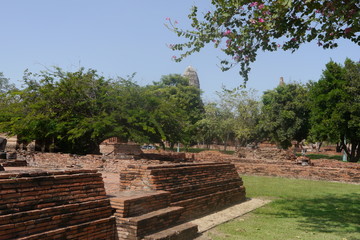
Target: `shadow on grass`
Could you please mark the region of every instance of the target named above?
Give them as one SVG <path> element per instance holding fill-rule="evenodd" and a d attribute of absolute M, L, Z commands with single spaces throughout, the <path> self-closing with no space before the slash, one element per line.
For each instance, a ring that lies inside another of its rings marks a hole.
<path fill-rule="evenodd" d="M 330 233 L 335 232 L 360 233 L 360 194 L 356 193 L 338 196 L 334 195 L 328 195 L 319 198 L 305 199 L 292 199 L 294 200 L 287 199 L 277 200 L 273 203 L 276 205 L 277 211 L 269 214 L 277 216 L 278 217 L 291 218 L 299 218 L 299 226 L 301 231 L 324 232 Z"/>

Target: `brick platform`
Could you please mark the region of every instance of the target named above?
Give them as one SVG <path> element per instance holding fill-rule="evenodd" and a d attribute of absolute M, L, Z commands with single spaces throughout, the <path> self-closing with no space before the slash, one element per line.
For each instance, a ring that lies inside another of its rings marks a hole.
<path fill-rule="evenodd" d="M 11 159 L 13 160 L 0 160 L 0 164 L 4 167 L 18 167 L 27 166 L 27 164 L 26 160 L 15 160 Z"/>
<path fill-rule="evenodd" d="M 116 210 L 115 214 L 117 222 L 117 228 L 119 239 L 135 240 L 139 239 L 158 240 L 162 239 L 183 240 L 189 240 L 194 239 L 197 235 L 197 225 L 188 223 L 186 224 L 181 224 L 180 219 L 184 211 L 184 207 L 174 206 L 170 207 L 170 193 L 163 191 L 124 191 L 110 198 L 112 207 Z"/>
<path fill-rule="evenodd" d="M 112 214 L 112 209 L 105 193 L 104 186 L 101 175 L 94 170 L 74 170 L 70 171 L 59 171 L 41 172 L 37 171 L 24 173 L 7 171 L 0 173 L 0 240 L 11 239 L 43 239 L 102 239 L 115 240 L 117 237 L 115 218 Z"/>
<path fill-rule="evenodd" d="M 120 188 L 123 190 L 162 190 L 170 192 L 170 205 L 184 207 L 184 212 L 181 216 L 180 221 L 184 221 L 207 214 L 245 200 L 245 188 L 242 181 L 237 172 L 233 164 L 227 163 L 188 163 L 184 164 L 170 164 L 142 166 L 138 165 L 131 165 L 124 171 L 120 175 Z"/>

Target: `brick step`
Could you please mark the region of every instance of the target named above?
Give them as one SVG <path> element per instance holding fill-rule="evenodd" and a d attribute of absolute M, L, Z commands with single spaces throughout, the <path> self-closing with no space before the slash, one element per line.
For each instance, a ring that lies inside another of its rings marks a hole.
<path fill-rule="evenodd" d="M 1 162 L 0 160 L 0 164 L 4 167 L 14 167 L 27 166 L 27 161 L 25 160 L 2 160 Z"/>
<path fill-rule="evenodd" d="M 11 233 L 13 238 L 30 235 L 58 228 L 60 226 L 75 225 L 103 218 L 110 217 L 112 214 L 112 210 L 109 206 L 109 200 L 107 199 L 96 201 L 74 204 L 64 205 L 52 208 L 46 208 L 38 210 L 33 210 L 19 213 L 0 216 L 0 240 L 4 235 L 9 236 Z"/>
<path fill-rule="evenodd" d="M 77 240 L 81 239 L 94 240 L 114 240 L 116 235 L 115 230 L 116 232 L 115 226 L 116 222 L 114 217 L 105 218 L 89 222 L 65 227 L 39 233 L 15 239 L 19 240 L 64 240 L 62 239 L 71 240 Z M 14 239 L 10 237 L 8 238 L 0 238 L 0 240 L 5 240 Z"/>
<path fill-rule="evenodd" d="M 222 172 L 216 172 L 216 170 L 212 170 L 215 172 L 208 171 L 210 172 L 203 172 L 199 171 L 199 172 L 188 173 L 184 172 L 165 173 L 156 176 L 152 176 L 153 183 L 156 187 L 157 190 L 163 190 L 167 191 L 175 187 L 173 186 L 180 187 L 185 187 L 199 184 L 203 184 L 206 182 L 212 182 L 225 181 L 231 179 L 237 179 L 239 178 L 238 174 L 235 170 L 235 168 L 227 170 L 227 169 Z"/>
<path fill-rule="evenodd" d="M 243 184 L 242 180 L 238 178 L 237 179 L 233 179 L 213 182 L 207 183 L 198 184 L 190 186 L 181 187 L 179 188 L 170 189 L 167 191 L 171 192 L 171 202 L 176 202 L 184 200 L 191 198 L 202 196 L 214 193 L 232 189 L 236 189 L 240 188 Z"/>
<path fill-rule="evenodd" d="M 0 215 L 2 215 L 31 210 L 62 205 L 95 200 L 107 198 L 104 188 L 104 184 L 100 175 L 95 173 L 82 174 L 64 175 L 40 176 L 35 174 L 47 174 L 45 173 L 34 173 L 34 177 L 31 172 L 27 174 L 19 174 L 14 176 L 5 174 L 3 175 L 9 177 L 8 179 L 4 178 L 0 178 Z"/>
<path fill-rule="evenodd" d="M 148 234 L 154 233 L 175 225 L 178 223 L 181 216 L 184 211 L 183 207 L 174 206 L 158 210 L 139 216 L 127 218 L 121 218 L 115 213 L 117 219 L 117 223 L 118 231 L 119 232 L 126 230 L 128 236 L 136 238 L 136 237 L 140 238 Z M 119 234 L 121 240 L 121 234 Z"/>
<path fill-rule="evenodd" d="M 246 200 L 245 195 L 245 186 L 239 187 L 241 188 L 228 190 L 206 195 L 188 199 L 177 202 L 171 203 L 171 206 L 179 206 L 184 207 L 185 210 L 181 217 L 180 221 L 189 220 L 204 215 L 204 213 L 209 213 L 209 208 L 213 212 L 224 208 L 230 205 L 241 202 Z"/>
<path fill-rule="evenodd" d="M 190 240 L 195 239 L 198 235 L 198 229 L 197 225 L 189 223 L 184 223 L 164 230 L 144 237 L 143 240 Z"/>
<path fill-rule="evenodd" d="M 176 168 L 188 168 L 201 167 L 216 166 L 220 166 L 229 164 L 229 162 L 220 162 L 222 163 L 216 162 L 203 162 L 199 163 L 195 163 L 197 164 L 191 163 L 182 163 L 176 164 Z M 174 165 L 168 164 L 162 164 L 158 165 L 154 164 L 155 165 L 149 165 L 144 168 L 149 170 L 156 169 L 174 169 Z"/>
<path fill-rule="evenodd" d="M 111 203 L 111 206 L 116 209 L 117 215 L 121 217 L 133 217 L 141 215 L 164 208 L 168 207 L 170 203 L 170 193 L 163 191 L 123 191 L 113 197 L 112 195 L 110 199 Z"/>

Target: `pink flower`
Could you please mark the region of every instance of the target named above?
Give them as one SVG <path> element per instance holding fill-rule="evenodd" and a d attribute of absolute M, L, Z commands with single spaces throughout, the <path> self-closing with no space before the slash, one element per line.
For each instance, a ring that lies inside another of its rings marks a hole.
<path fill-rule="evenodd" d="M 279 44 L 277 44 L 277 47 L 280 48 L 282 46 Z"/>
<path fill-rule="evenodd" d="M 168 17 L 164 20 L 169 21 L 170 21 L 170 18 Z"/>
<path fill-rule="evenodd" d="M 254 24 L 255 23 L 257 22 L 253 19 L 250 19 L 250 23 Z"/>
<path fill-rule="evenodd" d="M 262 18 L 259 18 L 259 22 L 263 23 L 264 22 L 266 21 Z"/>
<path fill-rule="evenodd" d="M 258 9 L 263 9 L 265 7 L 264 4 L 260 4 L 258 7 Z"/>
<path fill-rule="evenodd" d="M 179 21 L 175 20 L 174 24 L 178 24 L 178 22 Z"/>
<path fill-rule="evenodd" d="M 174 59 L 178 58 L 176 56 L 172 56 L 173 60 Z"/>
<path fill-rule="evenodd" d="M 252 4 L 251 2 L 249 6 L 251 7 L 259 5 L 258 4 L 258 2 L 252 2 Z"/>
<path fill-rule="evenodd" d="M 222 34 L 225 36 L 231 33 L 232 32 L 228 29 Z"/>

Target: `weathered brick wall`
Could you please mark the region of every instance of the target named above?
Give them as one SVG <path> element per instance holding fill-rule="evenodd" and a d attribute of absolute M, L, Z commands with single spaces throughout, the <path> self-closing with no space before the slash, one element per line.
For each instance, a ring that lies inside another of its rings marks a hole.
<path fill-rule="evenodd" d="M 245 159 L 240 161 L 234 161 L 237 171 L 241 174 L 255 175 L 262 176 L 273 176 L 295 178 L 299 178 L 319 180 L 337 181 L 352 182 L 360 182 L 360 164 L 356 163 L 340 163 L 343 165 L 337 167 L 331 166 L 331 160 L 313 160 L 310 162 L 314 163 L 314 166 L 305 166 L 297 165 L 290 161 L 279 161 L 261 160 Z"/>
<path fill-rule="evenodd" d="M 138 164 L 142 165 L 155 164 L 166 162 L 170 163 L 178 160 L 185 155 L 184 153 L 180 154 L 170 154 L 169 156 L 160 154 L 141 154 L 142 159 L 135 160 L 133 156 L 129 155 L 120 156 L 114 156 L 92 155 L 93 154 L 83 155 L 68 154 L 58 153 L 49 153 L 33 152 L 31 153 L 27 152 L 25 153 L 19 153 L 17 161 L 21 161 L 26 160 L 29 166 L 33 167 L 50 168 L 55 168 L 94 169 L 102 171 L 113 172 L 120 172 L 125 169 L 128 165 L 133 164 Z"/>
<path fill-rule="evenodd" d="M 140 145 L 136 144 L 124 143 L 109 143 L 105 142 L 101 144 L 100 145 L 100 152 L 104 154 L 115 154 L 113 155 L 120 154 L 125 154 L 138 155 L 142 153 L 141 148 L 140 150 Z"/>
<path fill-rule="evenodd" d="M 132 240 L 143 239 L 168 239 L 185 240 L 194 239 L 197 235 L 197 226 L 189 223 L 185 224 L 180 224 L 180 218 L 184 211 L 183 207 L 176 206 L 170 207 L 170 193 L 165 191 L 123 191 L 111 198 L 111 205 L 116 210 L 115 214 L 117 221 L 118 236 L 122 239 Z"/>
<path fill-rule="evenodd" d="M 187 157 L 193 157 L 195 162 L 205 162 L 209 161 L 224 162 L 230 162 L 234 164 L 239 174 L 242 175 L 275 176 L 281 177 L 298 178 L 319 180 L 334 181 L 351 182 L 360 183 L 360 163 L 343 162 L 329 159 L 319 159 L 311 160 L 312 166 L 305 166 L 297 165 L 294 160 L 278 159 L 263 159 L 241 158 L 234 156 L 215 153 L 213 154 L 187 154 Z"/>
<path fill-rule="evenodd" d="M 182 220 L 190 219 L 223 208 L 228 205 L 243 201 L 245 200 L 245 188 L 241 179 L 237 173 L 233 164 L 225 163 L 188 163 L 184 164 L 172 164 L 156 165 L 140 166 L 132 165 L 127 169 L 121 173 L 120 182 L 120 188 L 123 190 L 163 190 L 171 193 L 171 206 L 181 206 L 185 208 L 185 212 L 182 216 Z"/>
<path fill-rule="evenodd" d="M 133 217 L 141 215 L 149 212 L 168 207 L 170 204 L 170 193 L 165 191 L 149 191 L 145 192 L 141 191 L 124 191 L 119 194 L 115 196 L 110 198 L 112 206 L 116 208 L 116 215 L 120 218 Z"/>
<path fill-rule="evenodd" d="M 20 238 L 25 239 L 108 239 L 110 240 L 117 239 L 115 223 L 115 219 L 112 215 L 112 210 L 109 200 L 106 196 L 103 182 L 100 174 L 93 170 L 74 170 L 70 171 L 59 171 L 41 172 L 37 171 L 24 173 L 14 172 L 4 172 L 0 173 L 0 240 Z"/>

